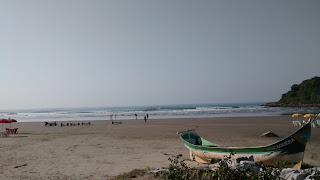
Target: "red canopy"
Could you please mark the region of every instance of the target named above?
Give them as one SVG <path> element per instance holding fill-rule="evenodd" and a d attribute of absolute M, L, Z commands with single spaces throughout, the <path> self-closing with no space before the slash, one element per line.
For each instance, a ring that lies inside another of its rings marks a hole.
<path fill-rule="evenodd" d="M 11 123 L 11 122 L 6 119 L 0 119 L 0 123 Z M 3 124 L 2 125 L 2 132 L 3 130 Z"/>
<path fill-rule="evenodd" d="M 0 119 L 0 123 L 11 123 L 9 120 L 5 119 Z"/>
<path fill-rule="evenodd" d="M 17 120 L 13 119 L 8 119 L 8 120 L 10 123 L 15 122 L 17 122 Z"/>

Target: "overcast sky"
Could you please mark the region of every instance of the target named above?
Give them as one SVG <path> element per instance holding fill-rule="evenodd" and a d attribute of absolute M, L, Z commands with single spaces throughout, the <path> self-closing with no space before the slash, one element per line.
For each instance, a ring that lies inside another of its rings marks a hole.
<path fill-rule="evenodd" d="M 271 0 L 267 1 L 245 0 L 198 1 L 178 0 L 174 1 L 168 0 L 122 0 L 88 1 L 72 0 L 30 1 L 0 1 L 0 80 L 1 84 L 0 109 L 25 108 L 82 107 L 139 105 L 252 102 L 267 102 L 280 100 L 282 94 L 287 92 L 293 84 L 299 84 L 304 80 L 320 75 L 320 1 Z"/>

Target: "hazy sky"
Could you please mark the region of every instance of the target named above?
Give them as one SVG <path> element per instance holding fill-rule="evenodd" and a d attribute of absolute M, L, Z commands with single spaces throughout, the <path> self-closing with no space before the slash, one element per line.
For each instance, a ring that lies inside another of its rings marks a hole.
<path fill-rule="evenodd" d="M 0 1 L 0 80 L 1 84 L 0 109 L 23 108 L 77 107 L 133 105 L 183 104 L 200 103 L 265 102 L 280 100 L 282 94 L 287 92 L 293 84 L 299 84 L 304 80 L 320 75 L 320 1 L 271 0 L 267 1 L 231 0 L 212 1 L 166 0 L 104 0 L 91 1 L 70 0 L 30 1 Z"/>

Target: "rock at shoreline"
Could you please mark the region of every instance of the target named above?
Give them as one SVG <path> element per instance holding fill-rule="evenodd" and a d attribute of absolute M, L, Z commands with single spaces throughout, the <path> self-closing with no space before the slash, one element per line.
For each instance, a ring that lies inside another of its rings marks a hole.
<path fill-rule="evenodd" d="M 279 137 L 279 136 L 272 132 L 268 131 L 268 132 L 262 134 L 261 137 Z"/>

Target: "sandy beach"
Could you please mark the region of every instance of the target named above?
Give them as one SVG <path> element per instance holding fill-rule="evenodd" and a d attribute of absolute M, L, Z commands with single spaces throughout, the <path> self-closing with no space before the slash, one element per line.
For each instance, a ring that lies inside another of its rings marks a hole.
<path fill-rule="evenodd" d="M 188 150 L 183 144 L 176 132 L 188 129 L 195 129 L 199 135 L 210 141 L 218 144 L 236 146 L 252 146 L 267 145 L 283 138 L 295 131 L 298 127 L 293 127 L 292 120 L 298 120 L 288 116 L 276 116 L 274 117 L 243 117 L 187 119 L 149 119 L 146 124 L 143 120 L 122 120 L 122 124 L 115 125 L 108 121 L 91 121 L 91 126 L 76 126 L 70 127 L 68 126 L 60 127 L 60 121 L 57 126 L 46 127 L 44 122 L 35 123 L 31 122 L 27 123 L 15 123 L 11 125 L 12 127 L 19 128 L 18 133 L 5 138 L 0 138 L 0 162 L 0 179 L 106 179 L 134 169 L 145 168 L 158 168 L 168 166 L 169 164 L 168 158 L 182 153 L 184 159 L 189 159 Z M 311 142 L 307 146 L 304 162 L 310 164 L 320 166 L 320 129 L 314 128 L 312 130 Z M 261 133 L 272 131 L 280 137 L 260 137 Z M 190 166 L 198 166 L 195 162 L 187 161 Z M 10 126 L 5 124 L 4 128 Z"/>

